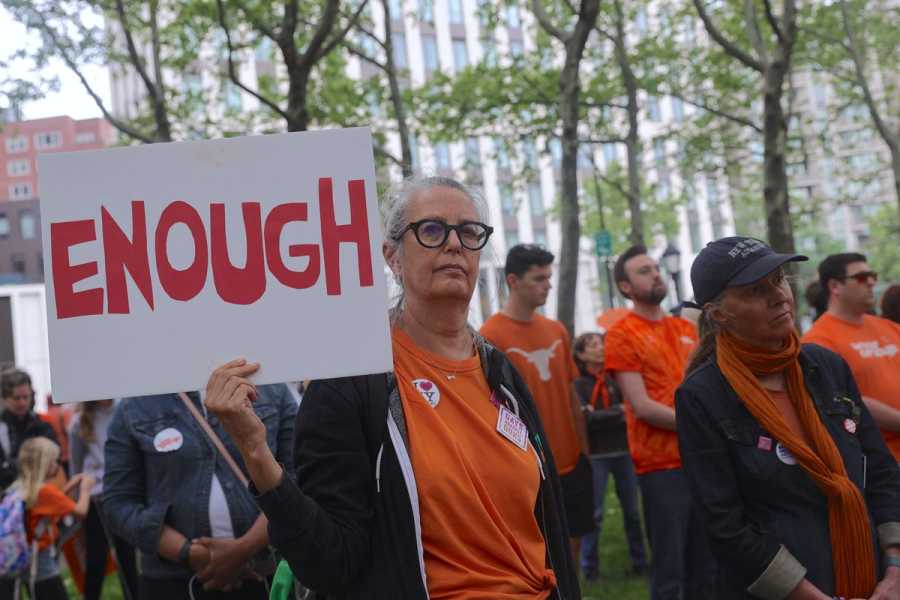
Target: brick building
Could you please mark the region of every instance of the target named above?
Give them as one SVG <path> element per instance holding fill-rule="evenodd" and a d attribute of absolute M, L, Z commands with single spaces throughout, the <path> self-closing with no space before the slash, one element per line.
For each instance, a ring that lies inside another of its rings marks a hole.
<path fill-rule="evenodd" d="M 38 154 L 48 152 L 62 152 L 104 148 L 115 142 L 115 130 L 104 120 L 99 118 L 80 120 L 63 116 L 24 121 L 0 123 L 0 281 L 30 282 L 43 280 L 44 266 L 41 243 L 39 195 L 36 158 Z"/>

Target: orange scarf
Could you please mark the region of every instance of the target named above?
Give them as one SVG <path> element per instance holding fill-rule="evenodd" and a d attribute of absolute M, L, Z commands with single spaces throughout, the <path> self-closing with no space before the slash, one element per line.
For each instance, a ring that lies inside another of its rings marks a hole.
<path fill-rule="evenodd" d="M 849 480 L 842 457 L 826 427 L 822 421 L 806 388 L 798 359 L 800 348 L 799 336 L 794 332 L 782 350 L 775 352 L 750 346 L 724 331 L 717 336 L 717 359 L 720 370 L 755 419 L 789 450 L 827 498 L 835 587 L 837 596 L 868 598 L 876 587 L 874 550 L 868 511 L 863 496 L 855 484 Z M 773 374 L 784 373 L 789 396 L 804 430 L 812 443 L 812 448 L 789 428 L 767 391 L 763 388 L 754 374 Z"/>

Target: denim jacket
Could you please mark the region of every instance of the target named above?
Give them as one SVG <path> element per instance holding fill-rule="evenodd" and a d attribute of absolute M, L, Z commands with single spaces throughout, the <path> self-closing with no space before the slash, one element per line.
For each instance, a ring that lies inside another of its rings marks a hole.
<path fill-rule="evenodd" d="M 777 441 L 750 414 L 712 359 L 689 375 L 676 393 L 676 416 L 683 466 L 716 556 L 720 559 L 719 597 L 732 599 L 747 598 L 781 600 L 805 577 L 827 595 L 834 595 L 834 586 L 827 498 L 790 455 L 785 455 Z M 884 547 L 900 544 L 900 472 L 862 400 L 847 364 L 835 353 L 815 345 L 803 345 L 799 358 L 806 386 L 820 416 L 843 459 L 849 479 L 861 490 L 868 506 L 874 541 Z"/>
<path fill-rule="evenodd" d="M 140 549 L 142 557 L 141 574 L 150 578 L 182 577 L 191 574 L 185 567 L 161 558 L 157 552 L 163 524 L 170 526 L 190 539 L 210 535 L 209 502 L 213 474 L 217 475 L 226 496 L 235 537 L 239 537 L 248 531 L 259 515 L 259 510 L 251 494 L 240 482 L 176 394 L 125 399 L 120 405 L 109 427 L 105 450 L 104 511 L 114 532 Z M 258 397 L 252 406 L 266 427 L 268 444 L 276 458 L 291 473 L 293 464 L 292 449 L 296 404 L 286 385 L 258 386 Z M 246 468 L 236 447 L 215 416 L 208 414 L 207 421 L 246 474 Z M 205 412 L 196 395 L 191 394 L 201 413 Z"/>

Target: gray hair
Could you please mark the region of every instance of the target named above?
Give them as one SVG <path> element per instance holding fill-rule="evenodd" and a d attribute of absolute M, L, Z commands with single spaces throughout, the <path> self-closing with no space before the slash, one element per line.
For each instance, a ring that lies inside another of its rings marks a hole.
<path fill-rule="evenodd" d="M 449 177 L 416 175 L 404 180 L 390 189 L 383 205 L 384 242 L 387 246 L 393 247 L 399 252 L 401 247 L 399 238 L 408 224 L 407 211 L 410 201 L 417 193 L 439 187 L 446 187 L 463 193 L 471 200 L 479 219 L 483 222 L 488 223 L 488 206 L 481 192 Z M 392 319 L 398 315 L 403 302 L 403 283 L 401 279 L 395 276 L 395 280 L 401 290 L 396 302 L 391 311 Z"/>

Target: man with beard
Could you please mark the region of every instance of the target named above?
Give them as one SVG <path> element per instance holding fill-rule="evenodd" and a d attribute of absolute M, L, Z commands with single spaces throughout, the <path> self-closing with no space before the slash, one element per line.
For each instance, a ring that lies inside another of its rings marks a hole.
<path fill-rule="evenodd" d="M 843 253 L 829 256 L 819 266 L 819 280 L 823 294 L 827 294 L 827 310 L 803 337 L 802 342 L 821 345 L 837 353 L 848 363 L 865 402 L 895 459 L 900 463 L 900 356 L 900 324 L 870 314 L 875 305 L 874 288 L 878 278 L 876 273 L 871 270 L 864 255 L 856 253 Z M 855 433 L 855 427 L 847 424 L 848 432 Z"/>
<path fill-rule="evenodd" d="M 553 254 L 538 245 L 521 244 L 509 249 L 504 270 L 510 294 L 503 308 L 485 322 L 480 332 L 491 343 L 506 354 L 523 378 L 536 403 L 560 477 L 573 557 L 577 566 L 580 538 L 594 529 L 593 510 L 593 477 L 589 461 L 584 416 L 572 384 L 579 374 L 571 351 L 570 337 L 562 323 L 542 316 L 537 310 L 546 303 L 551 286 Z"/>
<path fill-rule="evenodd" d="M 667 600 L 712 598 L 714 563 L 704 542 L 705 536 L 693 515 L 689 488 L 682 471 L 676 429 L 674 395 L 683 378 L 689 356 L 697 343 L 697 334 L 693 325 L 683 318 L 667 316 L 660 305 L 667 294 L 667 287 L 656 260 L 649 256 L 644 245 L 635 245 L 619 256 L 613 272 L 620 292 L 634 303 L 632 311 L 609 330 L 606 340 L 605 361 L 607 371 L 612 372 L 626 400 L 626 421 L 629 445 L 642 494 L 645 523 L 652 553 L 651 574 L 651 600 Z"/>

